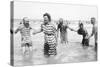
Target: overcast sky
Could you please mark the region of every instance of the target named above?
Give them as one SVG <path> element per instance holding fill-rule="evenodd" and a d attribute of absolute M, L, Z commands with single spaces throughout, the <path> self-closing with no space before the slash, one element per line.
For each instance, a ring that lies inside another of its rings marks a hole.
<path fill-rule="evenodd" d="M 14 18 L 18 19 L 22 19 L 24 17 L 29 17 L 31 19 L 43 19 L 43 14 L 46 12 L 48 12 L 51 16 L 52 19 L 57 20 L 60 18 L 64 18 L 64 20 L 68 20 L 66 19 L 71 20 L 88 20 L 92 17 L 96 17 L 97 19 L 97 7 L 95 6 L 88 6 L 76 5 L 62 4 L 48 3 L 33 2 L 14 2 Z"/>

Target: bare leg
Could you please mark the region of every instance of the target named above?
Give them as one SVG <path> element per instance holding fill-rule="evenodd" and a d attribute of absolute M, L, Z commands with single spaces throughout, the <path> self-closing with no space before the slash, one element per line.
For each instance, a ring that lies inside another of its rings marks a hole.
<path fill-rule="evenodd" d="M 33 49 L 32 43 L 33 42 L 29 43 L 29 50 L 32 51 Z"/>
<path fill-rule="evenodd" d="M 30 47 L 26 46 L 25 49 L 25 55 L 29 55 L 30 49 Z"/>
<path fill-rule="evenodd" d="M 29 47 L 30 51 L 32 51 L 32 46 Z"/>
<path fill-rule="evenodd" d="M 23 45 L 22 49 L 24 55 L 25 52 L 25 47 Z"/>
<path fill-rule="evenodd" d="M 97 53 L 97 49 L 98 45 L 97 47 L 98 43 L 97 45 L 97 39 L 95 37 L 95 50 Z"/>
<path fill-rule="evenodd" d="M 26 48 L 25 47 L 25 43 L 22 43 L 21 46 L 23 55 L 24 55 Z"/>
<path fill-rule="evenodd" d="M 61 35 L 63 35 L 60 31 L 60 39 L 62 45 L 63 43 L 63 36 Z"/>
<path fill-rule="evenodd" d="M 68 35 L 66 31 L 65 36 L 65 41 L 66 43 L 64 44 L 68 44 Z"/>

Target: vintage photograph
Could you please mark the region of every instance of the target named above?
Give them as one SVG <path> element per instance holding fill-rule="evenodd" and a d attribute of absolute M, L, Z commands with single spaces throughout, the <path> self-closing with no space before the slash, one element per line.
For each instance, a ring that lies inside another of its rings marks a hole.
<path fill-rule="evenodd" d="M 54 64 L 73 63 L 80 62 L 84 62 L 97 61 L 97 57 L 98 33 L 98 17 L 97 8 L 96 6 L 82 5 L 65 4 L 55 3 L 50 3 L 34 2 L 14 1 L 11 6 L 12 8 L 11 15 L 13 15 L 11 19 L 11 31 L 10 29 L 11 35 L 11 62 L 13 62 L 13 64 L 11 65 L 18 66 L 28 66 L 35 65 Z"/>

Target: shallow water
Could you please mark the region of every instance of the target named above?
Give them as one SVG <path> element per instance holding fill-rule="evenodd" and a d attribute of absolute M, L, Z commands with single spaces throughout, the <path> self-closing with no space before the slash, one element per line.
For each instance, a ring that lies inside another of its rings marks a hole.
<path fill-rule="evenodd" d="M 44 64 L 54 64 L 63 63 L 76 62 L 80 62 L 95 61 L 96 59 L 96 53 L 94 51 L 94 41 L 93 36 L 90 40 L 90 45 L 92 45 L 88 48 L 83 49 L 85 48 L 83 48 L 81 43 L 82 37 L 83 36 L 81 36 L 76 33 L 72 31 L 68 30 L 68 39 L 69 43 L 67 44 L 62 44 L 60 43 L 60 39 L 58 39 L 57 51 L 57 55 L 54 57 L 52 57 L 48 58 L 44 57 L 43 53 L 44 41 L 44 37 L 43 33 L 35 34 L 37 35 L 32 35 L 33 50 L 30 55 L 29 57 L 25 57 L 23 56 L 22 51 L 20 45 L 21 47 L 20 43 L 21 45 L 21 37 L 20 33 L 15 34 L 14 39 L 14 65 L 20 65 L 18 66 L 25 65 L 34 65 L 41 64 L 39 65 Z M 31 25 L 34 29 L 34 27 L 39 28 L 38 23 L 34 23 L 37 25 L 31 24 Z M 14 25 L 14 29 L 16 29 L 17 28 L 19 23 L 15 23 Z M 90 30 L 91 32 L 91 26 L 89 27 L 88 25 L 87 27 L 87 31 L 88 29 L 89 33 L 91 33 Z M 76 26 L 70 25 L 72 28 L 76 28 L 77 30 L 77 27 Z"/>

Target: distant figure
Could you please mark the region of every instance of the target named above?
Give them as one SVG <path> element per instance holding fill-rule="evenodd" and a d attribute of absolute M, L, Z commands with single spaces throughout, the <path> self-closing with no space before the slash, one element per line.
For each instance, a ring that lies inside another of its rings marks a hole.
<path fill-rule="evenodd" d="M 30 30 L 33 28 L 30 27 L 29 20 L 26 16 L 25 18 L 24 16 L 22 24 L 20 24 L 20 26 L 16 29 L 15 34 L 18 32 L 20 32 L 21 36 L 21 46 L 23 49 L 23 54 L 25 54 L 30 50 L 31 50 L 32 43 L 30 34 Z"/>
<path fill-rule="evenodd" d="M 41 30 L 40 28 L 39 30 L 34 32 L 33 34 L 36 34 L 42 32 L 44 33 L 44 55 L 45 57 L 54 56 L 57 54 L 56 50 L 57 42 L 56 31 L 57 31 L 55 26 L 51 23 L 51 16 L 47 13 L 46 12 L 43 16 L 44 20 L 44 22 L 41 26 Z"/>
<path fill-rule="evenodd" d="M 88 38 L 89 36 L 87 31 L 84 27 L 83 22 L 82 24 L 79 20 L 79 29 L 77 30 L 72 29 L 72 31 L 74 31 L 78 33 L 78 34 L 83 36 L 82 43 L 83 48 L 85 46 L 87 46 L 88 48 L 89 44 L 89 39 Z"/>
<path fill-rule="evenodd" d="M 64 44 L 68 43 L 68 37 L 67 34 L 68 36 L 67 29 L 71 29 L 70 30 L 72 29 L 68 27 L 70 26 L 67 25 L 67 21 L 65 24 L 62 18 L 61 19 L 60 17 L 58 26 L 57 31 L 59 32 L 60 30 L 60 39 L 62 44 Z"/>
<path fill-rule="evenodd" d="M 95 51 L 97 51 L 97 37 L 98 33 L 97 32 L 98 28 L 97 27 L 96 20 L 93 16 L 91 19 L 91 24 L 93 25 L 92 30 L 92 32 L 90 36 L 88 37 L 91 38 L 94 34 L 95 44 Z"/>

